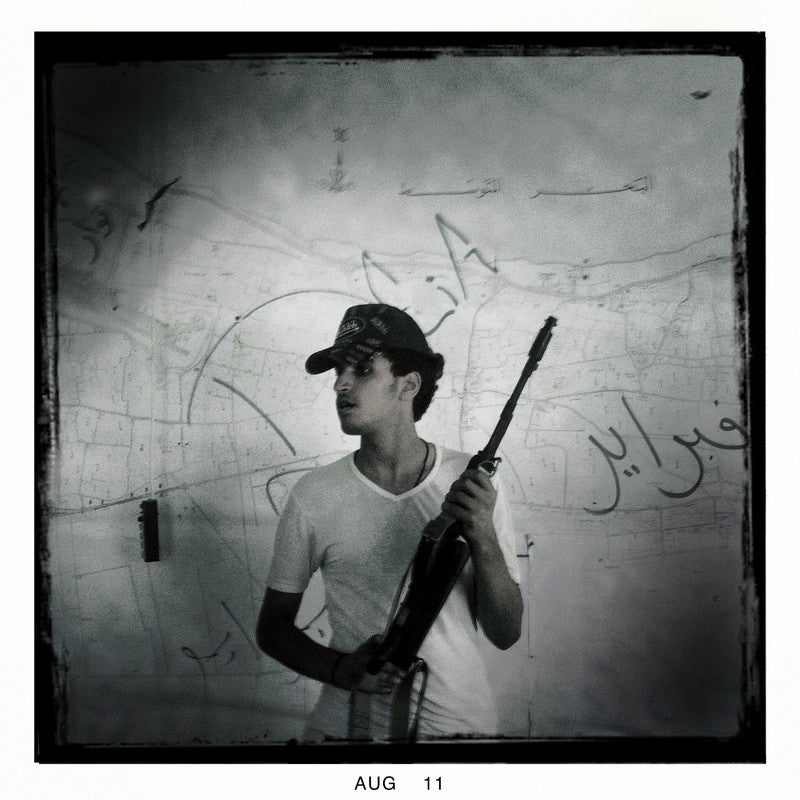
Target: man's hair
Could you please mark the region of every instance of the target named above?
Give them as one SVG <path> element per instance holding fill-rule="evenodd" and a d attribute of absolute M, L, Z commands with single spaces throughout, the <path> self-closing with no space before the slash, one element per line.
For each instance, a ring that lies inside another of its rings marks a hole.
<path fill-rule="evenodd" d="M 386 348 L 381 351 L 390 363 L 393 376 L 398 377 L 406 375 L 412 372 L 418 372 L 422 379 L 420 388 L 413 400 L 412 410 L 414 422 L 419 421 L 428 408 L 438 387 L 437 381 L 443 376 L 444 359 L 442 355 L 437 353 L 427 356 L 417 351 L 394 348 Z"/>

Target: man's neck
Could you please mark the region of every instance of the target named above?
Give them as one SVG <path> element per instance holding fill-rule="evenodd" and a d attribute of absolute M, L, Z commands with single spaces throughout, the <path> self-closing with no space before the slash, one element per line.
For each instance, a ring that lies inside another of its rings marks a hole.
<path fill-rule="evenodd" d="M 355 457 L 358 469 L 373 482 L 392 493 L 401 494 L 414 487 L 422 476 L 430 467 L 431 458 L 423 465 L 430 450 L 417 434 L 415 427 L 412 424 L 377 435 L 362 435 L 360 448 Z"/>

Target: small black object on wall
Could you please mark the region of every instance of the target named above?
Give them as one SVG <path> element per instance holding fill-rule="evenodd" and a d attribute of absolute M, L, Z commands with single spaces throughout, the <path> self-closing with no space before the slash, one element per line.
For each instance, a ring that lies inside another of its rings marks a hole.
<path fill-rule="evenodd" d="M 143 557 L 145 562 L 159 561 L 158 505 L 156 500 L 145 500 L 140 503 L 141 515 L 137 518 L 141 525 L 142 551 Z"/>

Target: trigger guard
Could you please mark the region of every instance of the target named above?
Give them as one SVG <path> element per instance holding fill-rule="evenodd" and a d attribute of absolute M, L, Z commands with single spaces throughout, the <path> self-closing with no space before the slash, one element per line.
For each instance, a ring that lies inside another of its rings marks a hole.
<path fill-rule="evenodd" d="M 500 457 L 497 457 L 493 459 L 488 459 L 480 463 L 477 468 L 485 473 L 491 477 L 495 474 L 496 471 L 499 464 L 502 460 Z"/>

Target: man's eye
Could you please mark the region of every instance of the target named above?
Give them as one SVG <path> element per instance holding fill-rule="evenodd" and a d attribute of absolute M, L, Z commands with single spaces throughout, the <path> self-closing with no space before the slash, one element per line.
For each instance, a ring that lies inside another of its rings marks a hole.
<path fill-rule="evenodd" d="M 355 374 L 359 376 L 366 376 L 372 372 L 372 368 L 370 364 L 364 364 L 362 365 L 358 365 L 355 369 Z"/>

